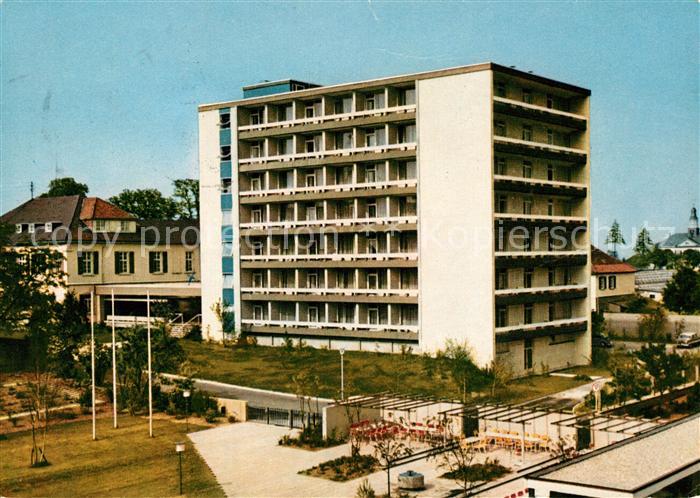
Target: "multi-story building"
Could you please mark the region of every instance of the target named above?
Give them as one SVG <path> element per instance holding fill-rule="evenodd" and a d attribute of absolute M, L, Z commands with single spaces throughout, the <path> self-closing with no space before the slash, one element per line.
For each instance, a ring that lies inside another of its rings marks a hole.
<path fill-rule="evenodd" d="M 64 287 L 55 291 L 61 300 L 65 291 L 73 292 L 87 305 L 91 292 L 95 297 L 94 313 L 96 321 L 112 320 L 112 294 L 114 294 L 115 323 L 121 326 L 146 322 L 146 298 L 149 294 L 155 304 L 169 303 L 174 312 L 180 313 L 183 321 L 199 314 L 200 302 L 198 224 L 197 220 L 141 220 L 98 197 L 68 196 L 35 198 L 0 216 L 0 222 L 15 227 L 10 241 L 19 253 L 29 251 L 36 246 L 48 247 L 61 253 L 64 258 L 63 270 L 65 275 Z"/>
<path fill-rule="evenodd" d="M 589 90 L 498 65 L 489 63 L 346 84 L 319 86 L 290 81 L 246 87 L 243 100 L 204 105 L 199 108 L 202 239 L 203 322 L 211 337 L 220 337 L 221 326 L 211 306 L 220 301 L 232 310 L 236 329 L 257 337 L 260 343 L 280 344 L 284 338 L 303 338 L 309 345 L 395 352 L 404 344 L 420 351 L 436 351 L 449 339 L 468 343 L 480 365 L 503 357 L 518 374 L 585 363 L 590 355 L 589 300 Z"/>

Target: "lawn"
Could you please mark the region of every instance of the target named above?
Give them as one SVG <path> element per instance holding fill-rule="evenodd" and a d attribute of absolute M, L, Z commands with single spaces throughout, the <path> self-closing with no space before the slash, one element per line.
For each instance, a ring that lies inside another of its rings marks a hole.
<path fill-rule="evenodd" d="M 340 356 L 338 351 L 308 348 L 288 350 L 282 347 L 223 347 L 219 344 L 182 340 L 182 344 L 193 367 L 195 377 L 246 386 L 295 393 L 297 389 L 293 377 L 296 372 L 306 371 L 319 377 L 319 390 L 305 394 L 331 398 L 339 398 L 340 374 Z M 434 370 L 435 362 L 414 354 L 393 354 L 347 351 L 344 356 L 345 395 L 375 393 L 385 391 L 394 391 L 407 394 L 421 394 L 453 399 L 460 399 L 460 391 L 449 376 L 442 376 Z M 575 387 L 586 382 L 569 378 L 542 376 L 535 376 L 511 381 L 506 388 L 497 391 L 498 401 L 516 402 L 534 398 Z"/>
<path fill-rule="evenodd" d="M 148 438 L 148 422 L 146 418 L 122 416 L 119 429 L 113 430 L 111 417 L 103 418 L 97 420 L 98 441 L 91 441 L 91 420 L 50 427 L 46 455 L 51 465 L 35 469 L 28 467 L 32 435 L 28 432 L 9 434 L 0 444 L 0 496 L 108 496 L 173 496 L 178 494 L 178 459 L 175 452 L 175 442 L 188 441 L 183 460 L 184 494 L 195 496 L 223 496 L 223 492 L 209 469 L 184 434 L 184 425 L 166 420 L 154 420 L 154 438 Z M 190 423 L 190 431 L 202 429 Z"/>

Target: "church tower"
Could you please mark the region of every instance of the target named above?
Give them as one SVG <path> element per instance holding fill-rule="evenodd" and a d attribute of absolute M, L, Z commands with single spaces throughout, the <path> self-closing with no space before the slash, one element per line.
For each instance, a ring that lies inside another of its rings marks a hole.
<path fill-rule="evenodd" d="M 691 210 L 691 216 L 690 216 L 688 232 L 691 237 L 695 237 L 700 236 L 700 229 L 698 221 L 697 211 L 694 206 Z"/>

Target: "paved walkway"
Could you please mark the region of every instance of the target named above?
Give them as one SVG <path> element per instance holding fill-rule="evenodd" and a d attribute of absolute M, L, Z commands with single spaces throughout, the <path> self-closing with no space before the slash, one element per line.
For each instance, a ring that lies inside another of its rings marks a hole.
<path fill-rule="evenodd" d="M 189 434 L 197 449 L 211 469 L 227 496 L 266 497 L 354 497 L 363 477 L 347 482 L 338 482 L 297 474 L 302 471 L 321 463 L 350 453 L 348 444 L 317 451 L 309 451 L 301 449 L 279 446 L 277 440 L 291 431 L 283 427 L 247 422 L 219 427 Z M 427 488 L 414 496 L 440 497 L 459 487 L 455 481 L 438 478 L 444 471 L 436 468 L 436 461 L 420 460 L 392 469 L 392 488 L 396 488 L 399 473 L 410 469 L 424 474 Z M 503 464 L 517 470 L 520 458 L 503 449 L 486 455 L 480 455 L 479 460 L 485 457 L 496 458 Z M 378 471 L 366 477 L 378 495 L 386 493 L 386 472 Z M 501 498 L 505 493 L 501 490 L 495 491 L 494 497 Z M 519 482 L 515 487 L 523 487 Z"/>

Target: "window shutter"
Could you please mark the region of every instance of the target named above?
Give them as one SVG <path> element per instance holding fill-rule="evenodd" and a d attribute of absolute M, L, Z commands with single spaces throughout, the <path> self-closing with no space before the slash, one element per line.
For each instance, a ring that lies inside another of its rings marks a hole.
<path fill-rule="evenodd" d="M 133 274 L 135 270 L 134 259 L 134 252 L 129 252 L 129 273 Z"/>
<path fill-rule="evenodd" d="M 155 253 L 151 252 L 149 252 L 149 272 L 151 273 L 155 273 Z"/>
<path fill-rule="evenodd" d="M 79 252 L 78 251 L 77 256 L 78 275 L 82 275 L 84 272 L 84 257 L 83 253 Z"/>
<path fill-rule="evenodd" d="M 115 252 L 114 255 L 114 270 L 115 274 L 120 274 L 119 259 L 120 261 L 120 252 Z"/>
<path fill-rule="evenodd" d="M 94 276 L 99 274 L 99 253 L 97 252 L 93 252 L 93 272 Z"/>
<path fill-rule="evenodd" d="M 168 271 L 168 253 L 164 251 L 163 253 L 162 251 L 162 271 L 163 273 L 167 273 Z"/>

